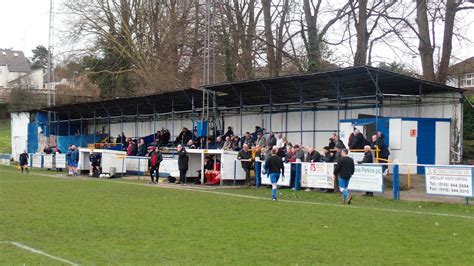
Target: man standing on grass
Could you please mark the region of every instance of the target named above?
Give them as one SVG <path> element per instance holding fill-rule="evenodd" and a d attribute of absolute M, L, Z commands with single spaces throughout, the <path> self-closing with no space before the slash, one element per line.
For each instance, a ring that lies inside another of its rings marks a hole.
<path fill-rule="evenodd" d="M 185 149 L 182 145 L 178 145 L 177 147 L 178 155 L 178 166 L 180 174 L 180 176 L 178 182 L 175 183 L 177 184 L 185 184 L 186 182 L 186 175 L 188 168 L 189 161 L 189 157 Z"/>
<path fill-rule="evenodd" d="M 71 150 L 72 145 L 69 145 L 68 150 L 66 154 L 66 162 L 68 170 L 68 174 L 66 175 L 71 176 L 73 174 L 72 169 L 71 162 L 71 158 L 72 148 Z"/>
<path fill-rule="evenodd" d="M 21 173 L 23 173 L 25 169 L 27 174 L 28 172 L 29 174 L 29 169 L 28 164 L 29 156 L 25 149 L 24 152 L 21 154 L 20 154 L 19 158 Z"/>
<path fill-rule="evenodd" d="M 283 178 L 284 176 L 284 165 L 282 159 L 278 156 L 276 155 L 278 151 L 278 147 L 274 147 L 271 152 L 271 155 L 267 159 L 265 163 L 265 171 L 270 178 L 272 186 L 272 200 L 275 201 L 277 200 L 277 184 L 280 177 L 280 171 Z"/>
<path fill-rule="evenodd" d="M 71 163 L 72 172 L 73 176 L 78 176 L 77 170 L 79 158 L 79 152 L 75 145 L 72 145 L 71 148 L 71 153 L 70 157 Z"/>
<path fill-rule="evenodd" d="M 241 151 L 240 150 L 237 156 L 237 159 L 241 161 L 241 166 L 245 172 L 246 176 L 246 185 L 251 185 L 251 180 L 250 173 L 251 167 L 252 155 L 250 151 L 249 152 L 249 148 L 248 144 L 243 144 L 243 147 Z"/>
<path fill-rule="evenodd" d="M 339 188 L 342 194 L 342 199 L 341 203 L 350 205 L 351 203 L 352 197 L 349 193 L 347 189 L 348 189 L 350 179 L 354 173 L 354 163 L 353 159 L 348 156 L 348 152 L 345 148 L 341 150 L 341 156 L 334 168 L 334 175 L 338 180 Z"/>
<path fill-rule="evenodd" d="M 153 151 L 149 154 L 150 159 L 149 162 L 149 171 L 151 179 L 150 185 L 151 184 L 157 184 L 159 180 L 159 166 L 163 159 L 162 154 L 159 148 L 159 146 L 155 146 Z M 154 174 L 155 174 L 156 180 L 155 182 L 154 178 Z"/>

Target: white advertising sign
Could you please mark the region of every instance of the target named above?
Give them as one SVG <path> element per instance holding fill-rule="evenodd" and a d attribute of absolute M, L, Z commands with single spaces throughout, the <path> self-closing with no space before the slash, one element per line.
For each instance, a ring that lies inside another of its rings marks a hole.
<path fill-rule="evenodd" d="M 452 196 L 469 197 L 473 197 L 473 186 L 474 180 L 473 172 L 471 167 L 437 167 L 425 166 L 426 184 L 426 190 L 427 194 L 431 194 Z"/>
<path fill-rule="evenodd" d="M 56 154 L 55 157 L 55 167 L 58 168 L 66 168 L 66 155 L 64 154 Z"/>
<path fill-rule="evenodd" d="M 32 157 L 32 167 L 35 168 L 41 168 L 42 164 L 42 155 L 40 154 L 33 154 Z"/>
<path fill-rule="evenodd" d="M 334 164 L 330 163 L 302 163 L 301 184 L 302 187 L 321 188 L 334 189 L 333 173 L 334 169 Z"/>
<path fill-rule="evenodd" d="M 179 177 L 179 173 L 178 162 L 177 158 L 163 158 L 163 160 L 160 164 L 160 170 L 159 168 L 160 173 L 167 173 L 171 176 L 175 177 Z"/>
<path fill-rule="evenodd" d="M 53 168 L 53 155 L 51 154 L 47 154 L 45 155 L 44 156 L 43 167 L 48 169 Z"/>
<path fill-rule="evenodd" d="M 147 157 L 129 156 L 125 159 L 125 163 L 127 171 L 140 172 L 144 172 L 148 171 L 148 164 L 149 158 Z"/>
<path fill-rule="evenodd" d="M 285 163 L 284 166 L 284 176 L 280 175 L 280 177 L 276 185 L 290 187 L 291 185 L 291 163 Z M 264 175 L 265 164 L 263 161 L 262 165 L 261 180 L 261 184 L 264 185 L 271 185 L 271 181 L 269 177 L 266 173 Z"/>
<path fill-rule="evenodd" d="M 350 180 L 348 189 L 353 190 L 373 192 L 383 192 L 383 175 L 382 166 L 370 165 L 355 165 L 355 172 Z"/>

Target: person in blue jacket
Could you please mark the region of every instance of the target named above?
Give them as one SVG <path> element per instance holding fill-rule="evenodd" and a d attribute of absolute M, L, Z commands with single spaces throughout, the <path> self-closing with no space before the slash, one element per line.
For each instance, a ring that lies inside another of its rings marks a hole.
<path fill-rule="evenodd" d="M 68 170 L 68 174 L 69 176 L 73 175 L 71 163 L 71 156 L 72 148 L 71 150 L 72 145 L 69 145 L 65 158 L 66 158 L 66 162 Z"/>
<path fill-rule="evenodd" d="M 277 184 L 280 177 L 280 172 L 283 177 L 284 177 L 284 165 L 281 157 L 277 156 L 278 148 L 274 147 L 271 152 L 271 155 L 266 159 L 265 166 L 265 171 L 270 178 L 272 186 L 272 200 L 275 201 L 277 200 Z"/>
<path fill-rule="evenodd" d="M 76 145 L 72 145 L 71 148 L 71 153 L 70 157 L 72 170 L 73 174 L 73 176 L 78 176 L 78 169 L 79 153 L 78 149 L 74 146 Z"/>

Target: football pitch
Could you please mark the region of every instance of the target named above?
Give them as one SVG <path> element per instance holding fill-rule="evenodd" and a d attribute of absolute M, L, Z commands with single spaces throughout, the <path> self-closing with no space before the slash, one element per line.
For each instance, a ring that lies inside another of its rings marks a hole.
<path fill-rule="evenodd" d="M 271 202 L 268 188 L 200 188 L 165 184 L 148 185 L 147 180 L 95 179 L 54 176 L 55 172 L 39 171 L 22 175 L 14 167 L 0 167 L 0 264 L 25 265 L 111 265 L 120 264 L 141 265 L 164 264 L 219 264 L 256 265 L 265 264 L 336 264 L 410 264 L 472 265 L 474 261 L 474 207 L 444 203 L 396 202 L 379 197 L 367 198 L 355 196 L 352 206 L 341 206 L 339 195 L 285 189 L 279 190 L 279 202 Z"/>

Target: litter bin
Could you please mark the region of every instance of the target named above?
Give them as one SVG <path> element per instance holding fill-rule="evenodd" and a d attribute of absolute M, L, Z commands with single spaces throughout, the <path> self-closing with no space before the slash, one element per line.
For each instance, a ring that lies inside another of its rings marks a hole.
<path fill-rule="evenodd" d="M 110 178 L 115 176 L 116 174 L 116 168 L 114 167 L 110 167 L 109 170 L 109 176 Z"/>

